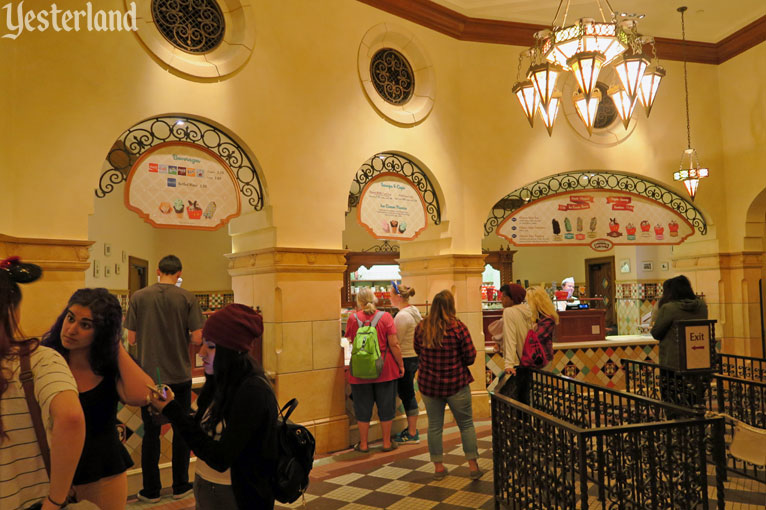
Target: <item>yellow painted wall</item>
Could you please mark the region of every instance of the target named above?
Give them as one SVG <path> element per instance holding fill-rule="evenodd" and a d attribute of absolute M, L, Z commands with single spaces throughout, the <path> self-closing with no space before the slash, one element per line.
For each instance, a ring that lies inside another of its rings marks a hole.
<path fill-rule="evenodd" d="M 12 143 L 3 138 L 3 172 L 12 174 L 13 201 L 3 201 L 0 232 L 18 236 L 87 239 L 89 214 L 93 212 L 92 192 L 107 150 L 121 132 L 141 119 L 173 111 L 209 119 L 231 131 L 248 146 L 262 169 L 278 246 L 341 248 L 349 183 L 361 163 L 376 152 L 393 150 L 414 156 L 434 175 L 443 194 L 443 215 L 447 250 L 457 253 L 479 253 L 487 211 L 498 199 L 523 184 L 552 173 L 577 169 L 606 169 L 641 174 L 685 193 L 671 178 L 686 143 L 681 62 L 663 62 L 668 71 L 650 119 L 639 118 L 637 130 L 623 143 L 609 148 L 584 141 L 560 118 L 550 139 L 541 126 L 530 129 L 510 91 L 515 78 L 518 47 L 461 42 L 357 2 L 347 0 L 254 2 L 255 49 L 245 68 L 219 81 L 194 80 L 168 70 L 151 57 L 133 33 L 27 33 L 15 41 L 2 41 L 13 57 L 0 62 L 11 83 L 2 82 L 13 103 L 6 120 L 18 133 Z M 757 111 L 763 111 L 764 44 L 720 66 L 689 64 L 693 141 L 713 176 L 703 182 L 696 202 L 713 224 L 728 225 L 716 231 L 731 248 L 740 234 L 737 192 L 762 153 L 763 133 Z M 360 86 L 355 62 L 359 43 L 368 29 L 381 22 L 393 23 L 413 32 L 436 69 L 436 104 L 430 115 L 418 126 L 403 128 L 384 120 L 370 105 Z M 100 8 L 120 8 L 121 0 L 103 0 Z M 733 129 L 742 118 L 750 119 L 748 128 Z M 80 6 L 76 0 L 65 0 L 59 8 Z M 766 185 L 761 176 L 753 189 Z"/>
<path fill-rule="evenodd" d="M 231 280 L 227 271 L 228 262 L 222 254 L 231 252 L 231 242 L 226 226 L 213 232 L 171 229 L 156 229 L 147 224 L 135 213 L 124 207 L 123 196 L 120 189 L 101 198 L 93 197 L 95 213 L 89 217 L 88 239 L 96 242 L 91 248 L 91 268 L 86 274 L 86 286 L 103 287 L 114 290 L 128 290 L 128 264 L 122 261 L 122 253 L 149 261 L 148 284 L 156 282 L 155 271 L 160 259 L 167 254 L 174 254 L 181 259 L 183 266 L 183 287 L 192 291 L 214 291 L 231 289 Z M 101 277 L 93 277 L 93 260 L 98 260 L 101 267 Z M 111 255 L 105 255 L 104 243 L 111 244 Z M 104 269 L 108 265 L 112 272 L 110 277 L 104 277 Z M 120 275 L 115 274 L 114 267 L 118 263 L 121 267 Z"/>

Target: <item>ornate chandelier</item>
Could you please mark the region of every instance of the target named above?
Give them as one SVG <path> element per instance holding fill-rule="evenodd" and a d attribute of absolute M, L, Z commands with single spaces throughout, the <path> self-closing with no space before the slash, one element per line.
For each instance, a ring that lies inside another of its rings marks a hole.
<path fill-rule="evenodd" d="M 688 192 L 693 202 L 694 200 L 700 179 L 708 177 L 709 173 L 708 169 L 700 165 L 696 150 L 691 147 L 690 134 L 690 126 L 689 103 L 688 80 L 686 54 L 684 50 L 684 73 L 685 97 L 686 125 L 687 137 L 687 147 L 682 154 L 678 172 L 674 172 L 674 181 L 682 181 Z M 681 14 L 682 39 L 684 43 L 684 49 L 686 48 L 684 14 L 688 7 L 682 6 L 677 9 Z"/>
<path fill-rule="evenodd" d="M 596 88 L 600 71 L 607 66 L 612 66 L 620 81 L 609 88 L 608 92 L 626 129 L 637 101 L 643 104 L 647 117 L 651 110 L 660 82 L 666 73 L 658 63 L 653 38 L 640 35 L 637 31 L 637 16 L 615 13 L 607 0 L 593 0 L 597 5 L 602 21 L 582 17 L 577 23 L 567 26 L 566 22 L 571 0 L 561 0 L 550 29 L 535 33 L 535 45 L 520 54 L 516 82 L 513 89 L 531 126 L 533 126 L 535 113 L 539 113 L 550 136 L 562 98 L 556 83 L 560 76 L 571 71 L 579 85 L 573 96 L 576 111 L 590 135 L 602 93 Z M 526 57 L 530 61 L 525 80 L 520 80 L 522 64 Z M 645 44 L 651 45 L 653 64 L 643 50 Z M 560 26 L 556 23 L 566 1 Z M 604 6 L 608 9 L 609 22 L 604 15 Z"/>

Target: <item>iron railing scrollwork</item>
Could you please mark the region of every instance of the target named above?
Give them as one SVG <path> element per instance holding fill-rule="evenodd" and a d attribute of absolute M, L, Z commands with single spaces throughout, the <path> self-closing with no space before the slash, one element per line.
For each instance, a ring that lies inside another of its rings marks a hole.
<path fill-rule="evenodd" d="M 188 53 L 199 54 L 207 53 L 218 47 L 224 37 L 225 29 L 224 16 L 216 0 L 152 0 L 152 15 L 156 28 L 172 45 Z"/>
<path fill-rule="evenodd" d="M 704 236 L 707 232 L 707 223 L 701 212 L 690 202 L 674 192 L 660 185 L 637 176 L 611 172 L 593 171 L 579 171 L 556 174 L 526 185 L 505 196 L 494 205 L 484 225 L 485 236 L 491 234 L 504 219 L 519 208 L 535 201 L 562 193 L 581 190 L 612 190 L 633 193 L 664 205 L 680 214 L 696 229 Z"/>
<path fill-rule="evenodd" d="M 388 240 L 384 240 L 381 244 L 373 246 L 369 248 L 361 250 L 364 252 L 387 253 L 399 253 L 399 245 L 390 244 Z"/>
<path fill-rule="evenodd" d="M 401 155 L 389 153 L 379 153 L 363 164 L 357 172 L 352 183 L 348 199 L 348 206 L 346 214 L 350 213 L 351 209 L 357 206 L 364 188 L 373 178 L 382 173 L 393 173 L 401 175 L 412 183 L 421 195 L 425 204 L 427 212 L 435 226 L 441 223 L 441 213 L 439 201 L 435 187 L 427 175 L 416 163 Z"/>
<path fill-rule="evenodd" d="M 103 198 L 114 190 L 115 186 L 126 181 L 132 166 L 140 156 L 156 145 L 168 142 L 184 142 L 194 144 L 211 151 L 223 160 L 234 173 L 240 192 L 255 211 L 260 211 L 264 205 L 264 195 L 261 181 L 255 166 L 246 152 L 239 144 L 218 128 L 198 119 L 175 117 L 154 117 L 141 122 L 122 133 L 109 152 L 106 159 L 109 166 L 100 176 L 99 185 L 95 192 L 97 198 Z"/>

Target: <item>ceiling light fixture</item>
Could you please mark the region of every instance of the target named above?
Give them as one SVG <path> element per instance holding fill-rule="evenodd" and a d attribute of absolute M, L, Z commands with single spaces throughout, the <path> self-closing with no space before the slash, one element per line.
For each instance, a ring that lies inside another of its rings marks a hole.
<path fill-rule="evenodd" d="M 621 109 L 627 114 L 627 120 L 620 114 L 626 129 L 637 99 L 641 102 L 648 117 L 660 83 L 666 72 L 658 63 L 653 38 L 640 35 L 637 31 L 637 20 L 644 16 L 614 12 L 608 0 L 595 0 L 602 21 L 582 17 L 577 23 L 567 26 L 567 18 L 571 0 L 561 0 L 550 28 L 536 33 L 534 45 L 520 54 L 516 83 L 513 89 L 531 126 L 536 112 L 541 115 L 550 136 L 559 107 L 551 108 L 552 99 L 560 94 L 555 85 L 560 76 L 569 70 L 574 76 L 579 86 L 573 97 L 578 114 L 589 132 L 592 133 L 595 112 L 601 98 L 596 87 L 601 70 L 612 64 L 620 81 L 621 88 L 609 88 L 620 97 L 610 95 L 615 102 L 630 99 L 630 104 Z M 520 79 L 522 64 L 526 57 L 530 61 L 525 80 Z M 643 51 L 646 44 L 651 45 L 653 65 Z M 564 7 L 562 20 L 557 23 Z M 605 8 L 609 15 L 609 22 L 605 15 Z"/>
<path fill-rule="evenodd" d="M 687 147 L 682 154 L 679 169 L 673 176 L 675 181 L 682 181 L 693 202 L 697 191 L 700 179 L 708 177 L 709 173 L 708 169 L 700 165 L 696 150 L 691 147 L 688 81 L 685 30 L 684 14 L 688 7 L 682 6 L 677 9 L 681 16 L 682 40 L 684 44 L 684 74 L 685 96 Z"/>

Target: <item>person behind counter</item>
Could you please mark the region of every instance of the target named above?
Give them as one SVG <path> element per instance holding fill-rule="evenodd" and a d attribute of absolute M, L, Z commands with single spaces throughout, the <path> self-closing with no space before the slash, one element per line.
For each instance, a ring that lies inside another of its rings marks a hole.
<path fill-rule="evenodd" d="M 270 510 L 274 508 L 274 498 L 268 481 L 276 474 L 277 446 L 277 402 L 263 369 L 249 354 L 252 342 L 263 333 L 262 317 L 248 306 L 240 304 L 230 304 L 208 317 L 201 334 L 205 340 L 201 353 L 209 364 L 211 356 L 210 345 L 215 344 L 212 377 L 207 378 L 197 401 L 199 408 L 192 419 L 175 399 L 172 390 L 166 386 L 167 396 L 163 401 L 156 391 L 152 393 L 151 404 L 169 419 L 198 457 L 197 472 L 194 484 L 194 493 L 198 510 Z"/>
<path fill-rule="evenodd" d="M 663 295 L 658 304 L 654 322 L 651 332 L 652 337 L 659 340 L 659 365 L 664 366 L 678 366 L 680 353 L 678 351 L 680 343 L 675 341 L 676 330 L 672 326 L 675 320 L 705 319 L 709 318 L 707 306 L 703 299 L 696 296 L 687 277 L 682 275 L 663 281 Z M 681 405 L 688 405 L 694 402 L 683 402 L 690 398 L 690 394 L 682 395 L 677 391 L 673 391 L 672 384 L 673 375 L 666 369 L 660 368 L 660 384 L 663 400 Z"/>
<path fill-rule="evenodd" d="M 557 307 L 558 311 L 563 311 L 567 309 L 567 305 L 574 306 L 579 305 L 579 300 L 573 297 L 574 292 L 575 288 L 575 281 L 573 277 L 568 277 L 563 279 L 561 283 L 562 291 L 567 293 L 565 299 L 557 302 Z"/>
<path fill-rule="evenodd" d="M 73 484 L 78 499 L 91 501 L 103 510 L 120 510 L 126 507 L 128 490 L 127 470 L 134 464 L 120 439 L 117 427 L 118 402 L 136 406 L 145 405 L 149 392 L 146 385 L 152 385 L 153 381 L 128 354 L 121 344 L 122 322 L 122 310 L 118 299 L 103 288 L 84 288 L 76 291 L 50 330 L 43 337 L 43 345 L 53 348 L 65 358 L 77 383 L 79 398 L 85 417 L 86 425 L 85 443 L 74 477 Z"/>
<path fill-rule="evenodd" d="M 398 443 L 419 443 L 419 434 L 417 428 L 417 423 L 419 412 L 418 403 L 416 399 L 413 381 L 418 368 L 418 358 L 413 345 L 415 328 L 422 319 L 420 312 L 416 307 L 409 304 L 409 298 L 415 295 L 415 290 L 410 287 L 392 282 L 391 295 L 391 304 L 400 310 L 394 318 L 395 325 L 400 344 L 404 366 L 404 375 L 397 382 L 398 393 L 407 416 L 407 427 L 394 437 Z"/>
<path fill-rule="evenodd" d="M 368 437 L 370 422 L 372 416 L 373 404 L 377 405 L 378 415 L 381 426 L 383 445 L 382 451 L 387 452 L 397 448 L 397 443 L 390 438 L 395 409 L 397 379 L 404 375 L 405 370 L 395 324 L 393 318 L 388 312 L 378 311 L 375 305 L 377 300 L 370 287 L 362 287 L 356 295 L 357 304 L 360 310 L 350 315 L 346 327 L 346 336 L 352 343 L 358 329 L 363 325 L 375 325 L 381 356 L 384 360 L 383 368 L 379 377 L 375 379 L 362 379 L 349 374 L 349 379 L 355 414 L 357 419 L 359 435 L 359 442 L 354 446 L 355 450 L 364 453 L 369 453 Z"/>

